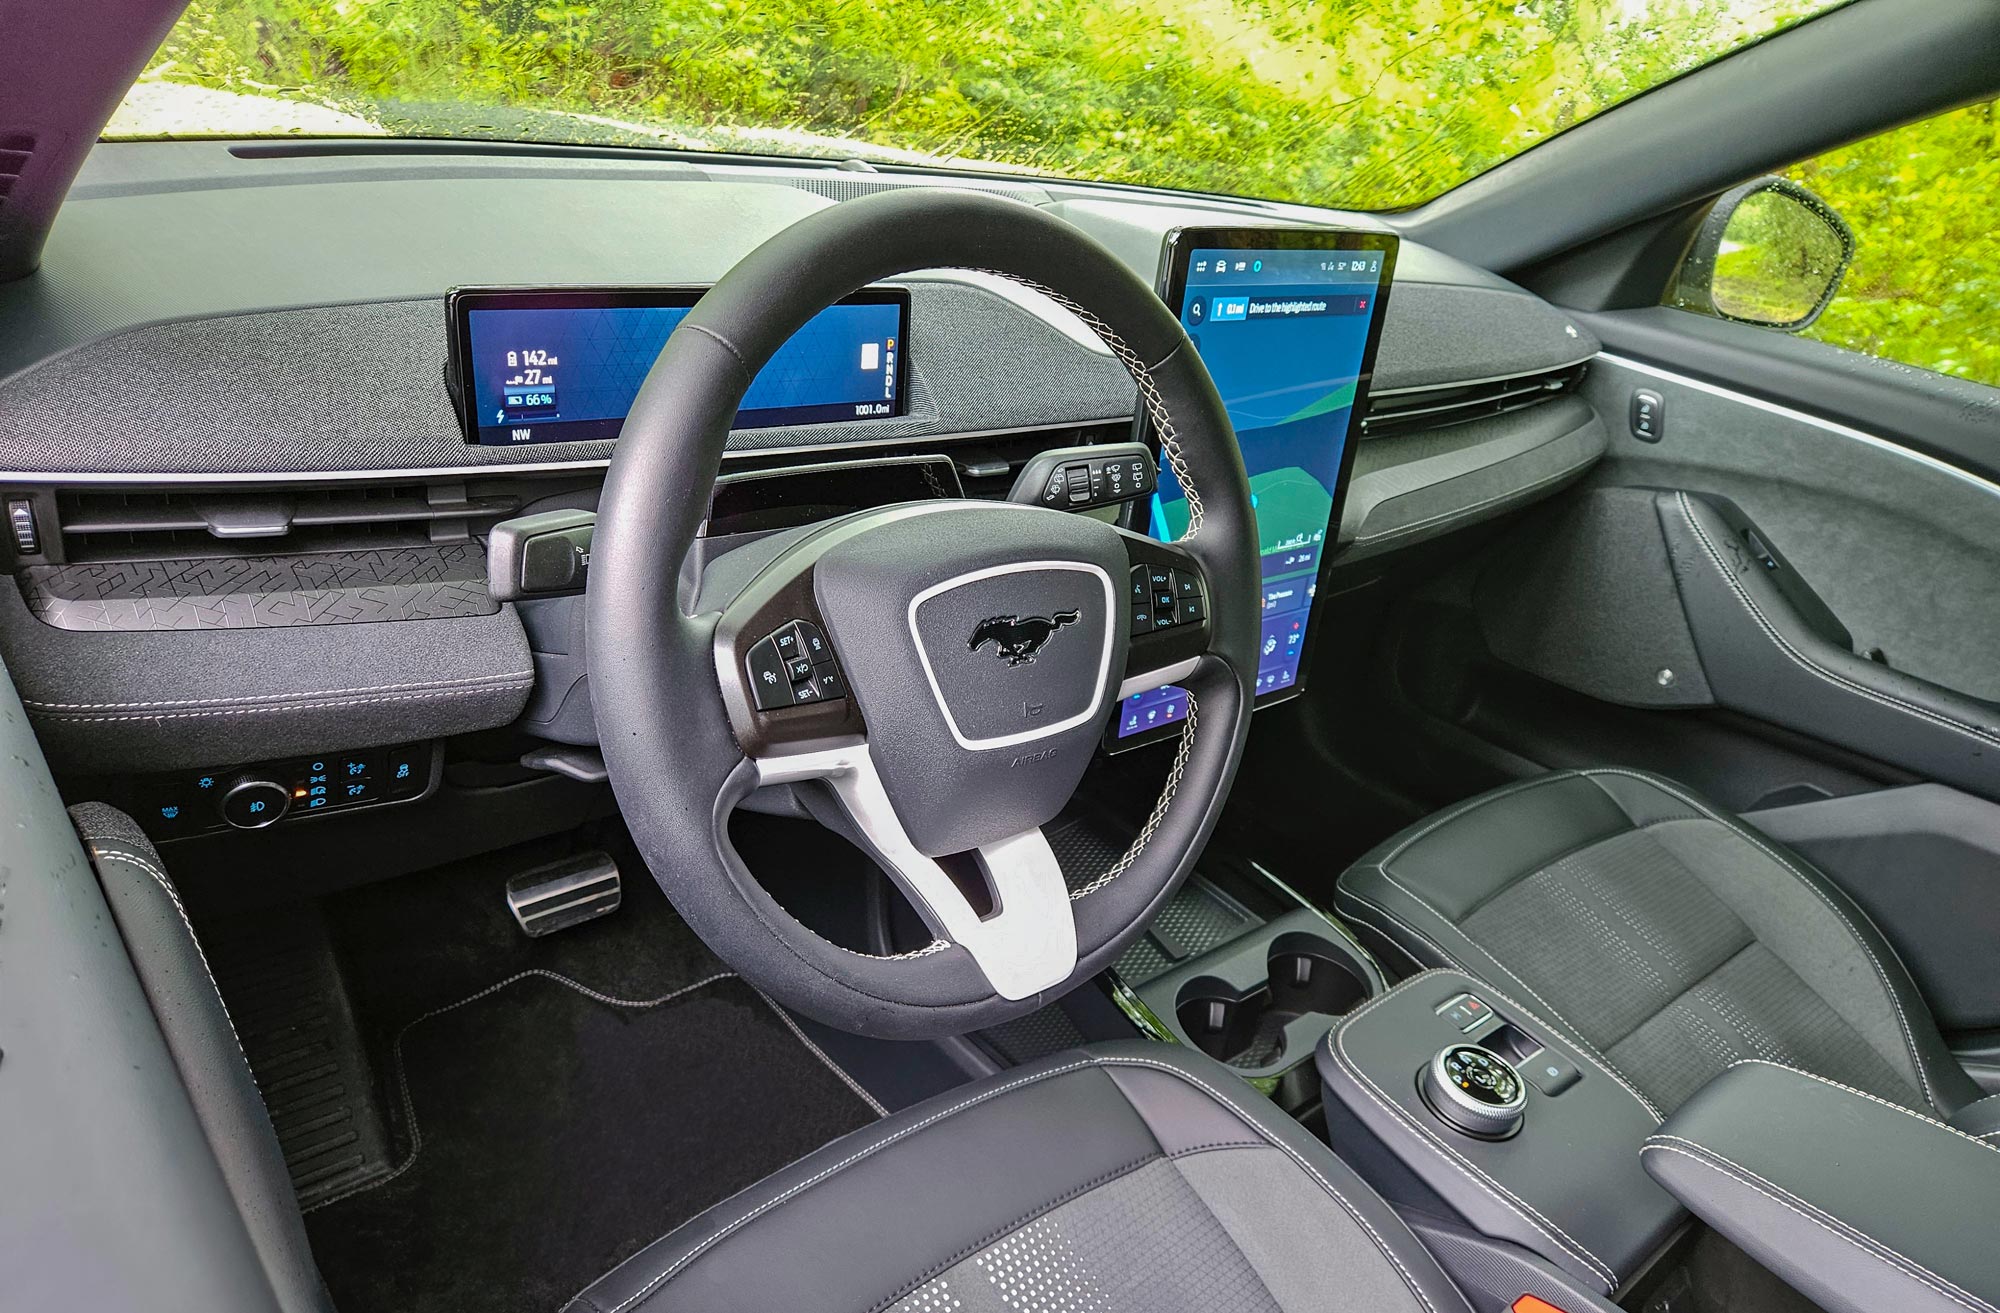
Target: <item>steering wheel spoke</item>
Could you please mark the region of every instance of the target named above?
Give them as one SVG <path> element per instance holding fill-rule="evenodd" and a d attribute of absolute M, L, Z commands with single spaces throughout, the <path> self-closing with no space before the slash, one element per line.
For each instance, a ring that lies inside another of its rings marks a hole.
<path fill-rule="evenodd" d="M 982 845 L 971 854 L 991 893 L 991 910 L 982 914 L 944 864 L 918 850 L 897 814 L 865 740 L 834 747 L 756 759 L 760 784 L 825 780 L 869 848 L 936 937 L 964 948 L 1000 997 L 1012 1000 L 1028 999 L 1065 981 L 1077 966 L 1077 937 L 1067 889 L 1049 841 L 1037 827 Z"/>
<path fill-rule="evenodd" d="M 1130 641 L 1118 695 L 1121 699 L 1173 683 L 1192 674 L 1211 645 L 1208 585 L 1205 572 L 1193 554 L 1177 544 L 1165 543 L 1121 530 L 1129 562 L 1126 585 L 1130 604 Z"/>

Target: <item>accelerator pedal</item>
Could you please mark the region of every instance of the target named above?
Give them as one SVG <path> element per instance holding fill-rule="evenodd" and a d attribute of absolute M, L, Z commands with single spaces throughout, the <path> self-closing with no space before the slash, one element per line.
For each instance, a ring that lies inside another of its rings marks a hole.
<path fill-rule="evenodd" d="M 508 906 L 519 927 L 530 937 L 542 937 L 607 915 L 619 908 L 622 898 L 622 877 L 611 855 L 595 849 L 529 869 L 509 879 L 505 888 Z"/>

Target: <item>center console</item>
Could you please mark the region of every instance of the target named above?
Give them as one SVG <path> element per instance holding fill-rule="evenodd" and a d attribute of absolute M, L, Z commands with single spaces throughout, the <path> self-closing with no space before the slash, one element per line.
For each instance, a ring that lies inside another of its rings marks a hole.
<path fill-rule="evenodd" d="M 1403 1205 L 1461 1217 L 1475 1232 L 1536 1254 L 1598 1295 L 1620 1291 L 1647 1268 L 1688 1220 L 1680 1205 L 1647 1175 L 1638 1151 L 1660 1120 L 1632 1088 L 1528 1008 L 1484 982 L 1454 970 L 1433 970 L 1414 976 L 1342 1017 L 1321 1042 L 1315 1061 L 1328 1093 L 1326 1111 L 1330 1140 L 1385 1193 Z"/>

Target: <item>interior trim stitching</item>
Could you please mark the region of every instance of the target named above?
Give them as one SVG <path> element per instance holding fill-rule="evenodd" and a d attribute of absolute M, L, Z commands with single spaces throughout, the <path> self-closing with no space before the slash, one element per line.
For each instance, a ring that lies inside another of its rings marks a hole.
<path fill-rule="evenodd" d="M 529 670 L 458 679 L 356 687 L 293 693 L 278 693 L 238 697 L 182 699 L 136 702 L 51 702 L 22 698 L 28 708 L 56 711 L 91 710 L 126 710 L 194 708 L 267 702 L 289 698 L 319 698 L 461 687 L 535 679 L 535 670 Z"/>
<path fill-rule="evenodd" d="M 1892 693 L 1876 690 L 1818 664 L 1807 654 L 1796 648 L 1768 619 L 1737 578 L 1731 574 L 1707 534 L 1693 514 L 1688 493 L 1683 491 L 1676 494 L 1684 518 L 1727 587 L 1770 641 L 1795 664 L 1829 684 L 1894 710 L 1902 711 L 1946 729 L 1952 730 L 1994 747 L 2000 747 L 2000 735 L 1899 697 Z"/>
<path fill-rule="evenodd" d="M 1262 1127 L 1240 1107 L 1198 1078 L 1168 1063 L 1139 1057 L 1087 1057 L 1036 1073 L 1019 1077 L 967 1098 L 896 1131 L 784 1190 L 707 1236 L 628 1297 L 605 1313 L 625 1313 L 707 1250 L 759 1216 L 852 1165 L 936 1123 L 1014 1089 L 1082 1069 L 1109 1066 L 1138 1066 L 1162 1071 L 1198 1087 L 1232 1111 L 1267 1143 L 1283 1152 L 1314 1178 L 1372 1238 L 1375 1245 L 1401 1274 L 1407 1286 L 1429 1313 L 1439 1313 L 1412 1273 L 1379 1232 L 1332 1183 L 1299 1152 Z"/>
<path fill-rule="evenodd" d="M 204 710 L 83 715 L 29 708 L 29 715 L 41 720 L 71 724 L 216 719 L 233 716 L 268 714 L 405 702 L 426 702 L 491 693 L 504 693 L 532 687 L 534 681 L 528 680 L 425 692 L 293 702 L 265 706 L 220 708 Z"/>
<path fill-rule="evenodd" d="M 871 1307 L 868 1313 L 882 1313 L 958 1265 L 1024 1227 L 1069 1203 L 1165 1158 L 1156 1147 L 1143 1155 L 1064 1192 L 990 1231 L 941 1260 Z"/>
<path fill-rule="evenodd" d="M 1440 911 L 1399 881 L 1381 865 L 1360 870 L 1374 869 L 1443 926 L 1456 934 L 1535 998 L 1549 1016 L 1557 1018 L 1560 1024 L 1543 1023 L 1586 1055 L 1651 1113 L 1656 1122 L 1665 1121 L 1665 1115 L 1649 1098 L 1619 1072 L 1613 1063 L 1584 1037 L 1579 1029 L 1525 979 L 1485 946 L 1443 915 Z M 1487 975 L 1458 965 L 1457 969 L 1483 982 L 1491 981 Z M 1377 909 L 1407 928 L 1414 930 L 1408 923 L 1376 904 Z M 1438 947 L 1437 941 L 1423 935 L 1426 942 Z"/>
<path fill-rule="evenodd" d="M 1738 1060 L 1730 1066 L 1757 1065 L 1772 1067 L 1838 1089 L 1952 1134 L 1975 1144 L 1984 1149 L 2000 1152 L 2000 1147 L 1987 1145 L 1978 1137 L 1938 1119 L 1820 1074 L 1782 1063 L 1763 1059 L 1752 1058 Z"/>
<path fill-rule="evenodd" d="M 1761 851 L 1817 897 L 1843 923 L 1851 937 L 1868 958 L 1897 1018 L 1925 1100 L 1933 1108 L 1940 1108 L 1906 1013 L 1886 970 L 1872 948 L 1837 902 L 1796 864 L 1762 841 L 1746 826 L 1736 823 L 1663 779 L 1621 768 L 1595 768 L 1581 772 L 1586 778 L 1608 775 L 1634 779 L 1663 791 L 1701 812 L 1707 818 Z"/>
<path fill-rule="evenodd" d="M 830 1058 L 820 1046 L 808 1036 L 786 1010 L 760 988 L 746 980 L 746 984 L 754 990 L 799 1042 L 804 1047 L 881 1118 L 888 1116 L 888 1109 L 854 1078 Z"/>
<path fill-rule="evenodd" d="M 1995 1306 L 1974 1296 L 1962 1297 L 1957 1286 L 1913 1260 L 1877 1243 L 1835 1218 L 1821 1213 L 1763 1178 L 1696 1143 L 1671 1136 L 1653 1137 L 1641 1146 L 1640 1153 L 1673 1153 L 1706 1167 L 1767 1198 L 1858 1251 L 1911 1278 L 1945 1298 L 1974 1313 L 2000 1313 Z M 1703 1151 L 1699 1154 L 1680 1147 L 1683 1143 Z"/>
<path fill-rule="evenodd" d="M 102 847 L 92 841 L 88 846 L 90 854 L 101 861 L 118 861 L 137 868 L 148 874 L 166 895 L 185 929 L 190 943 L 215 995 L 248 1074 L 248 1060 L 227 1005 L 189 916 L 170 879 L 160 867 L 134 854 L 121 849 Z"/>
<path fill-rule="evenodd" d="M 422 1023 L 477 1002 L 520 981 L 534 977 L 546 978 L 597 1001 L 612 1006 L 645 1009 L 659 1006 L 724 980 L 739 978 L 733 970 L 715 973 L 657 998 L 633 1001 L 605 994 L 550 970 L 536 968 L 519 972 L 456 1001 L 432 1009 L 403 1024 L 392 1043 L 392 1059 L 405 1117 L 409 1126 L 411 1149 L 403 1161 L 385 1174 L 318 1201 L 300 1210 L 310 1213 L 393 1182 L 416 1164 L 424 1144 L 403 1057 L 403 1041 L 411 1030 Z"/>
<path fill-rule="evenodd" d="M 1198 702 L 1192 690 L 1187 690 L 1187 710 L 1174 759 L 1159 796 L 1146 821 L 1125 852 L 1106 872 L 1070 893 L 1070 901 L 1075 902 L 1109 885 L 1133 865 L 1164 821 L 1167 810 L 1175 798 L 1191 753 L 1199 711 Z"/>
<path fill-rule="evenodd" d="M 1361 1006 L 1331 1031 L 1329 1049 L 1338 1064 L 1380 1108 L 1434 1146 L 1461 1174 L 1573 1257 L 1579 1259 L 1605 1282 L 1607 1292 L 1616 1289 L 1619 1280 L 1614 1270 L 1585 1245 L 1436 1136 L 1390 1098 L 1359 1067 L 1345 1050 L 1345 1037 L 1357 1022 L 1397 991 L 1390 991 Z M 1446 972 L 1430 971 L 1409 978 L 1396 986 L 1398 991 L 1413 982 Z M 1515 1001 L 1492 989 L 1497 997 L 1521 1010 L 1532 1021 L 1539 1020 Z"/>

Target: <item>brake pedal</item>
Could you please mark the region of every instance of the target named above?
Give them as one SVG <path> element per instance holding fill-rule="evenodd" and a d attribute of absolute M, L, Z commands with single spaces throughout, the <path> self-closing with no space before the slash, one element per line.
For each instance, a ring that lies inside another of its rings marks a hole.
<path fill-rule="evenodd" d="M 589 851 L 532 868 L 507 880 L 506 901 L 517 924 L 529 937 L 541 937 L 606 915 L 618 909 L 622 898 L 622 878 L 613 857 L 602 851 Z"/>

